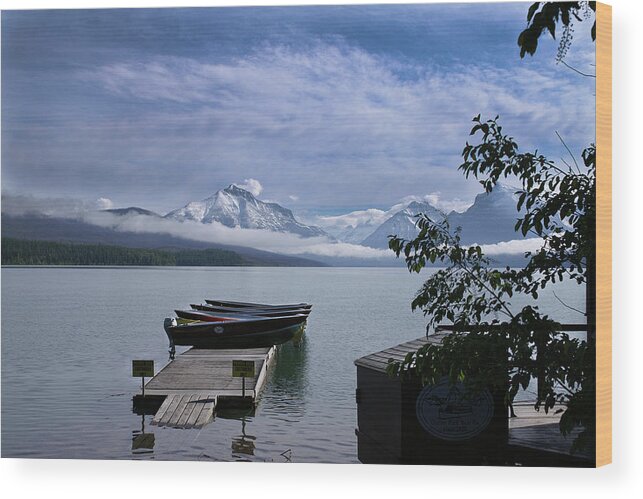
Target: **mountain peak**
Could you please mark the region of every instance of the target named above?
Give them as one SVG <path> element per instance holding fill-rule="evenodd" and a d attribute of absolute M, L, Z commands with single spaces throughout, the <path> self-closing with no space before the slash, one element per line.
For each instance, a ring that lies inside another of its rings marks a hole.
<path fill-rule="evenodd" d="M 101 210 L 101 211 L 113 214 L 119 216 L 124 216 L 143 215 L 155 217 L 160 217 L 160 215 L 154 212 L 138 207 L 132 206 L 125 208 L 116 208 Z"/>
<path fill-rule="evenodd" d="M 229 185 L 222 191 L 224 191 L 233 194 L 247 194 L 254 197 L 250 192 L 245 189 L 242 188 L 233 183 Z"/>
<path fill-rule="evenodd" d="M 440 213 L 440 210 L 429 203 L 425 201 L 413 201 L 406 206 L 405 210 L 413 215 L 420 213 L 426 213 L 433 214 Z"/>
<path fill-rule="evenodd" d="M 201 201 L 194 201 L 177 210 L 167 213 L 166 218 L 182 221 L 189 220 L 207 224 L 216 222 L 231 228 L 259 229 L 277 232 L 293 233 L 305 237 L 315 237 L 328 235 L 318 227 L 305 225 L 296 220 L 291 211 L 275 203 L 267 203 L 258 199 L 250 192 L 234 184 L 231 184 L 224 189 L 218 191 L 212 196 Z"/>
<path fill-rule="evenodd" d="M 435 220 L 440 220 L 443 216 L 442 212 L 426 201 L 420 201 L 414 200 L 403 209 L 394 214 L 383 223 L 373 232 L 363 240 L 361 244 L 376 248 L 388 248 L 389 236 L 393 234 L 404 239 L 412 239 L 417 235 L 418 231 L 416 226 L 417 220 L 416 215 L 423 213 Z"/>
<path fill-rule="evenodd" d="M 490 193 L 484 192 L 477 195 L 474 201 L 474 205 L 499 205 L 505 208 L 509 205 L 513 205 L 514 210 L 516 210 L 516 202 L 515 198 L 517 190 L 514 188 L 498 182 Z"/>

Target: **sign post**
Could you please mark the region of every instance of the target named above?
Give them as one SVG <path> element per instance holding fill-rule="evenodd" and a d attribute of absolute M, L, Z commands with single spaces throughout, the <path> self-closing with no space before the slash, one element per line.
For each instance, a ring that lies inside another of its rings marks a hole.
<path fill-rule="evenodd" d="M 254 361 L 238 360 L 232 360 L 232 377 L 242 377 L 242 398 L 246 399 L 245 398 L 245 377 L 255 377 L 255 365 Z"/>
<path fill-rule="evenodd" d="M 141 377 L 142 389 L 142 396 L 145 397 L 145 377 L 154 377 L 154 360 L 132 360 L 132 377 Z"/>

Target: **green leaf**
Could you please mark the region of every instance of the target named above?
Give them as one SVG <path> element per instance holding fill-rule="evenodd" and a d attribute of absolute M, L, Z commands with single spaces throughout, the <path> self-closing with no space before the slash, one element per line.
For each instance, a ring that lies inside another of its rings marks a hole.
<path fill-rule="evenodd" d="M 540 6 L 540 2 L 535 2 L 529 7 L 527 17 L 527 21 L 529 22 L 532 20 L 533 16 L 539 7 Z"/>

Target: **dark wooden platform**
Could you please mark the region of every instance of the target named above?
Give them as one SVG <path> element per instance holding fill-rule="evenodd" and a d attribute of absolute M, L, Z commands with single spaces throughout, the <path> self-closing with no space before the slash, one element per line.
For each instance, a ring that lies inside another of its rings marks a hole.
<path fill-rule="evenodd" d="M 390 359 L 394 361 L 402 361 L 408 353 L 413 352 L 427 343 L 438 345 L 452 332 L 442 331 L 427 337 L 423 337 L 356 359 L 355 364 L 358 368 L 358 407 L 362 407 L 362 411 L 359 415 L 360 427 L 356 432 L 369 450 L 365 453 L 369 462 L 405 462 L 398 456 L 402 437 L 391 440 L 394 434 L 406 435 L 410 430 L 402 431 L 398 419 L 400 407 L 403 407 L 403 393 L 385 372 Z M 507 409 L 505 431 L 497 433 L 499 448 L 506 449 L 506 456 L 497 456 L 499 462 L 521 464 L 531 466 L 572 466 L 589 467 L 595 464 L 593 452 L 571 452 L 573 442 L 580 430 L 578 429 L 564 437 L 559 430 L 560 413 L 556 414 L 556 407 L 547 414 L 543 410 L 535 411 L 533 402 L 522 402 L 514 405 L 514 411 L 517 417 L 510 418 Z M 383 449 L 395 449 L 387 458 Z M 421 438 L 424 430 L 418 430 L 417 439 Z M 379 405 L 371 407 L 376 399 L 380 399 Z M 406 419 L 415 421 L 415 414 Z M 406 422 L 407 426 L 413 426 L 413 422 Z M 369 421 L 379 422 L 371 425 Z M 369 432 L 363 430 L 372 427 Z M 504 403 L 497 407 L 505 407 Z"/>
<path fill-rule="evenodd" d="M 403 361 L 406 355 L 417 350 L 428 343 L 439 345 L 445 337 L 452 333 L 448 332 L 440 332 L 432 335 L 423 337 L 407 342 L 395 346 L 387 349 L 364 356 L 354 361 L 354 365 L 365 367 L 380 372 L 385 373 L 390 359 L 397 362 Z"/>
<path fill-rule="evenodd" d="M 542 461 L 542 465 L 548 465 L 553 466 L 555 462 L 561 464 L 567 463 L 571 466 L 594 466 L 594 455 L 587 451 L 577 451 L 572 454 L 572 444 L 580 430 L 576 429 L 566 436 L 561 435 L 559 428 L 560 414 L 556 414 L 556 407 L 545 414 L 544 410 L 536 411 L 533 407 L 533 403 L 524 403 L 514 404 L 514 410 L 516 417 L 509 419 L 509 425 L 508 446 L 519 461 L 523 455 L 527 461 L 535 460 Z"/>
<path fill-rule="evenodd" d="M 145 385 L 145 396 L 151 398 L 165 397 L 152 421 L 153 425 L 181 428 L 200 428 L 212 421 L 216 407 L 223 403 L 229 404 L 250 405 L 254 404 L 266 380 L 268 367 L 274 357 L 275 347 L 268 348 L 215 350 L 205 349 L 191 349 L 178 356 L 170 362 Z M 245 379 L 245 397 L 242 388 L 242 378 L 232 376 L 232 360 L 247 360 L 255 362 L 255 377 Z"/>

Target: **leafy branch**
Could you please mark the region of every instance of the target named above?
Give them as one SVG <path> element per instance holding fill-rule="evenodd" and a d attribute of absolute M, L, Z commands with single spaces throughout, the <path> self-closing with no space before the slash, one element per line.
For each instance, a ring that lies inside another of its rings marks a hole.
<path fill-rule="evenodd" d="M 387 368 L 391 375 L 416 375 L 425 383 L 434 384 L 446 374 L 452 382 L 462 381 L 473 391 L 488 387 L 505 390 L 507 404 L 511 403 L 521 388 L 526 389 L 532 379 L 537 377 L 539 389 L 534 406 L 547 412 L 556 406 L 565 407 L 560 423 L 561 432 L 566 434 L 579 425 L 583 429 L 575 442 L 576 448 L 590 445 L 595 427 L 595 415 L 592 403 L 595 399 L 593 349 L 587 342 L 560 332 L 560 324 L 534 306 L 513 307 L 510 300 L 517 294 L 537 299 L 538 291 L 557 281 L 572 280 L 580 284 L 586 283 L 587 264 L 595 259 L 593 223 L 595 216 L 595 148 L 592 144 L 582 152 L 582 166 L 576 163 L 577 169 L 565 171 L 537 152 L 520 153 L 513 137 L 505 135 L 496 118 L 483 122 L 478 114 L 473 120 L 472 134 L 481 140 L 475 145 L 467 143 L 462 152 L 463 163 L 458 167 L 466 177 L 474 176 L 489 194 L 501 179 L 512 177 L 522 186 L 517 192 L 517 220 L 514 228 L 523 235 L 534 234 L 542 240 L 542 246 L 535 252 L 526 254 L 527 262 L 523 269 L 494 269 L 480 246 L 462 246 L 459 229 L 452 230 L 447 219 L 433 220 L 425 214 L 418 215 L 417 226 L 420 233 L 410 241 L 392 235 L 388 244 L 398 257 L 403 256 L 409 271 L 418 273 L 429 263 L 443 266 L 426 280 L 412 302 L 412 309 L 421 309 L 428 318 L 427 334 L 446 320 L 452 322 L 454 332 L 445 338 L 441 345 L 428 344 L 406 356 L 402 362 L 391 362 Z"/>

